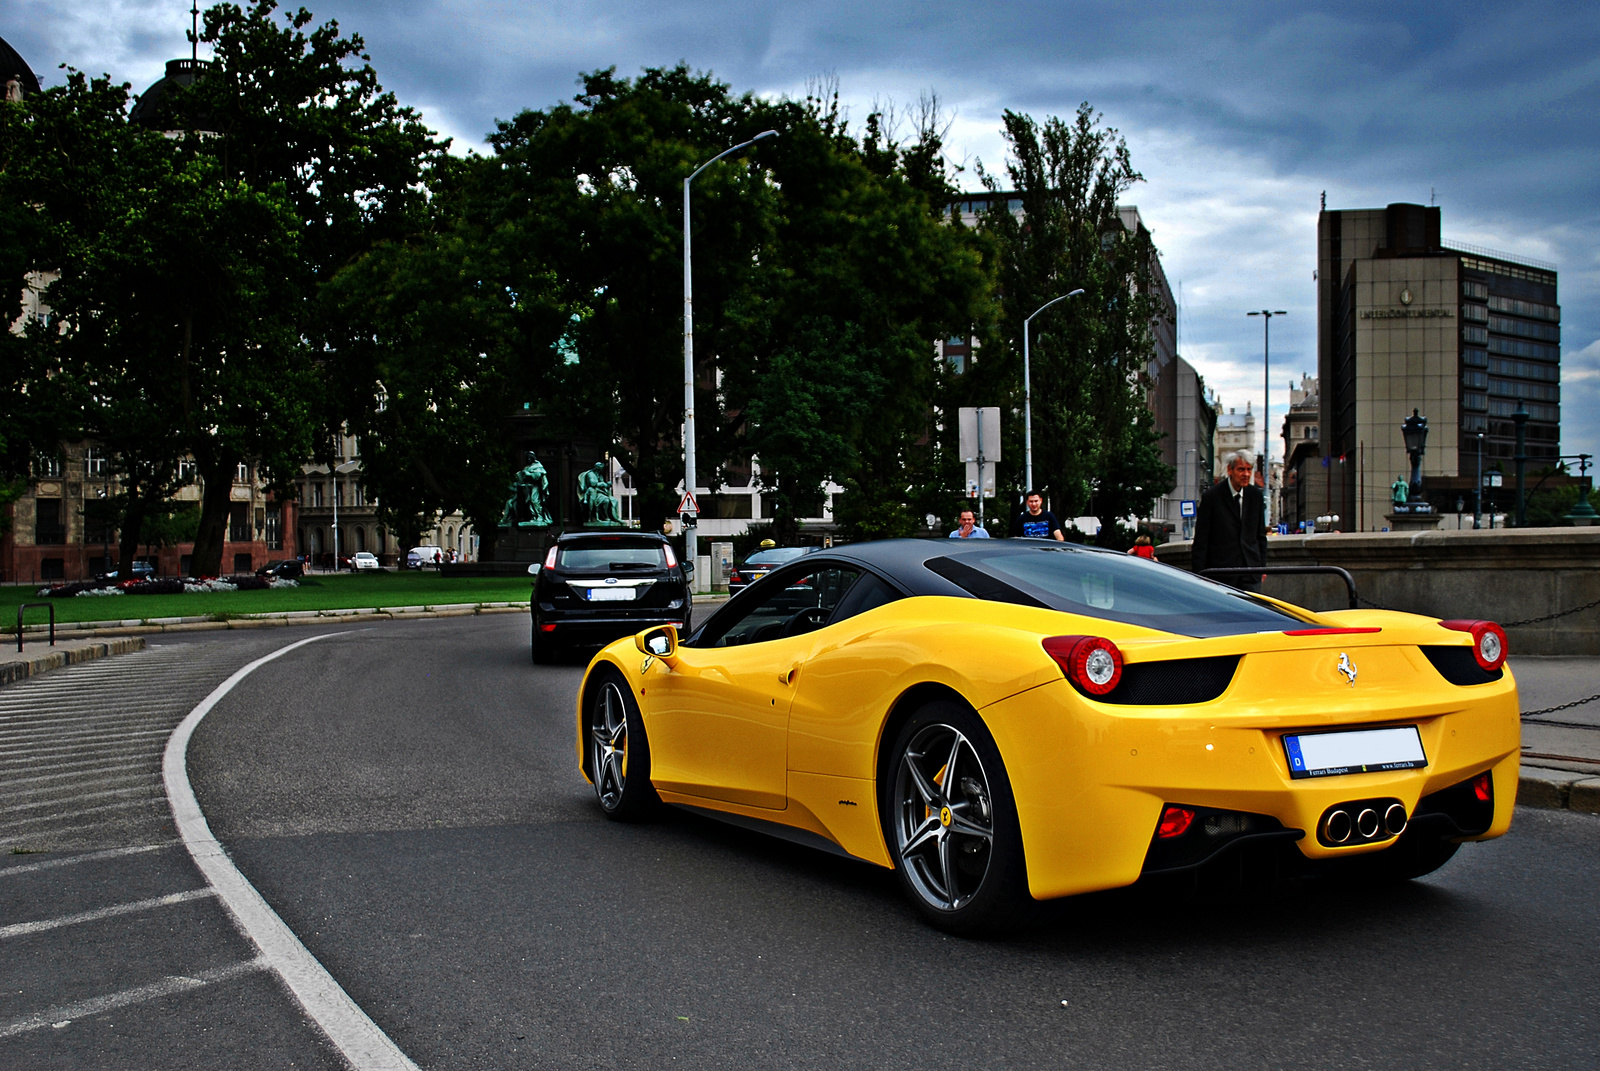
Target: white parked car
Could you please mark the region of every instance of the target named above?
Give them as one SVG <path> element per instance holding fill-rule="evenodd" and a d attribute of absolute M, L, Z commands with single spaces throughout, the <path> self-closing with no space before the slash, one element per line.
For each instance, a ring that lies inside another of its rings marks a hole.
<path fill-rule="evenodd" d="M 354 570 L 377 570 L 381 568 L 380 563 L 376 556 L 369 552 L 357 552 L 352 559 L 352 566 Z"/>

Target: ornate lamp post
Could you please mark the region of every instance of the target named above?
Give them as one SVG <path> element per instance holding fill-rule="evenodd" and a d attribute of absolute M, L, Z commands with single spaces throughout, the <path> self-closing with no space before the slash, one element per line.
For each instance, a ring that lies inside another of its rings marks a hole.
<path fill-rule="evenodd" d="M 1418 410 L 1414 408 L 1412 417 L 1406 419 L 1401 427 L 1402 433 L 1411 463 L 1411 469 L 1409 493 L 1411 502 L 1424 503 L 1420 469 L 1428 434 L 1428 425 L 1427 418 L 1420 417 Z"/>

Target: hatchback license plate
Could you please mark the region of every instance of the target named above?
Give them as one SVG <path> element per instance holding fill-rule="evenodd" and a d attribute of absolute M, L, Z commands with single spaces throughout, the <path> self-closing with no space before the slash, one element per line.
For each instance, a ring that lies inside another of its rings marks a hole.
<path fill-rule="evenodd" d="M 587 597 L 589 601 L 632 601 L 636 599 L 636 589 L 632 587 L 607 587 L 603 588 L 589 588 Z"/>
<path fill-rule="evenodd" d="M 1418 730 L 1413 726 L 1353 731 L 1284 735 L 1283 740 L 1292 779 L 1298 779 L 1360 773 L 1422 768 L 1427 762 Z"/>

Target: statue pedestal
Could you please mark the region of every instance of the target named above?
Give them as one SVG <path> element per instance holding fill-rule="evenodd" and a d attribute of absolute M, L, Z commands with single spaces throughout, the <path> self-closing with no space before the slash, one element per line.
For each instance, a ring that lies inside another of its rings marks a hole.
<path fill-rule="evenodd" d="M 1431 506 L 1425 509 L 1414 509 L 1404 505 L 1394 507 L 1396 511 L 1385 515 L 1390 531 L 1395 532 L 1424 531 L 1437 529 L 1440 514 L 1432 510 Z"/>

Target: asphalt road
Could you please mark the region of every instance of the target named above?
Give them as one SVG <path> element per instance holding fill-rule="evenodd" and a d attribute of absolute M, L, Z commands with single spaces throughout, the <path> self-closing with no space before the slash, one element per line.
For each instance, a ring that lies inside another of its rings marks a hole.
<path fill-rule="evenodd" d="M 1522 809 L 1509 837 L 1465 848 L 1445 869 L 1421 882 L 1365 893 L 1299 887 L 1269 898 L 1203 903 L 1118 892 L 1070 902 L 1046 928 L 996 943 L 953 939 L 921 925 L 888 873 L 679 813 L 636 827 L 602 819 L 573 759 L 572 703 L 580 668 L 529 664 L 526 618 L 510 615 L 388 624 L 307 646 L 256 671 L 213 710 L 190 745 L 190 775 L 207 817 L 243 872 L 371 1017 L 422 1067 L 1049 1068 L 1592 1067 L 1599 1063 L 1600 817 Z M 265 981 L 253 976 L 202 990 L 228 1003 L 208 1029 L 279 1064 L 326 1064 L 326 1050 L 277 994 L 237 989 Z M 1 1055 L 38 1051 L 62 1066 L 104 1066 L 70 1044 L 71 1029 Z M 217 958 L 229 935 L 180 925 L 169 918 L 167 940 L 207 941 L 191 958 Z M 207 1020 L 197 1004 L 149 1043 L 175 1045 Z M 251 635 L 252 653 L 223 658 L 224 640 L 195 645 L 195 656 L 242 665 L 265 640 Z M 54 871 L 76 889 L 84 867 Z M 273 646 L 302 637 L 274 629 Z M 182 888 L 183 873 L 150 888 Z"/>

